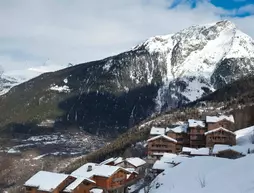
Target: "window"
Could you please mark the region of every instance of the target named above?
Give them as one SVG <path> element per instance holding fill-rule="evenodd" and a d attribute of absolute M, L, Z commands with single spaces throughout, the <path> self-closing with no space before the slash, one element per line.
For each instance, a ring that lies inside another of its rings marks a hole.
<path fill-rule="evenodd" d="M 30 187 L 26 187 L 27 192 L 28 191 L 32 191 L 32 188 Z"/>

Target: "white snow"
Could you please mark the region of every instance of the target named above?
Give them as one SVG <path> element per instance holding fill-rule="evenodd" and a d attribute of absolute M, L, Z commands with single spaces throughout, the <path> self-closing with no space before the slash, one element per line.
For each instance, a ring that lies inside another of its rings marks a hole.
<path fill-rule="evenodd" d="M 240 145 L 249 144 L 251 141 L 250 142 L 251 136 L 254 136 L 254 126 L 252 126 L 250 127 L 239 130 L 235 132 L 236 136 L 236 140 L 238 145 Z"/>
<path fill-rule="evenodd" d="M 20 153 L 20 151 L 13 148 L 12 148 L 8 150 L 7 153 L 12 154 Z"/>
<path fill-rule="evenodd" d="M 191 155 L 209 155 L 210 153 L 210 152 L 209 148 L 204 148 L 206 147 L 202 148 L 199 148 L 195 149 L 197 148 L 183 147 L 182 149 L 182 153 L 187 153 Z"/>
<path fill-rule="evenodd" d="M 209 123 L 214 123 L 218 122 L 222 120 L 227 120 L 233 123 L 234 123 L 234 119 L 233 115 L 225 116 L 227 115 L 223 115 L 219 116 L 206 116 L 206 122 Z"/>
<path fill-rule="evenodd" d="M 94 188 L 90 190 L 90 193 L 103 193 L 103 190 L 98 188 Z"/>
<path fill-rule="evenodd" d="M 204 128 L 205 127 L 205 123 L 203 121 L 199 120 L 189 119 L 188 121 L 189 127 L 200 127 Z"/>
<path fill-rule="evenodd" d="M 238 145 L 232 146 L 220 144 L 218 144 L 214 145 L 214 147 L 212 153 L 215 154 L 219 153 L 220 151 L 231 150 L 241 153 L 244 155 L 247 155 L 248 154 L 248 150 L 253 151 L 254 149 L 254 144 L 250 144 Z"/>
<path fill-rule="evenodd" d="M 165 134 L 165 128 L 152 127 L 150 131 L 150 135 L 161 135 Z"/>
<path fill-rule="evenodd" d="M 55 85 L 51 85 L 50 90 L 61 92 L 68 93 L 70 92 L 70 88 L 66 85 L 62 86 Z"/>
<path fill-rule="evenodd" d="M 62 81 L 66 84 L 68 83 L 68 79 L 66 78 Z"/>
<path fill-rule="evenodd" d="M 117 165 L 124 161 L 125 160 L 121 157 L 114 157 L 110 158 L 106 160 L 105 160 L 98 165 L 106 165 L 112 162 L 113 162 L 113 165 Z"/>
<path fill-rule="evenodd" d="M 185 125 L 181 125 L 173 128 L 166 128 L 166 132 L 171 132 L 171 131 L 175 133 L 184 133 L 182 132 L 186 133 L 188 128 L 188 125 L 184 124 Z"/>
<path fill-rule="evenodd" d="M 75 190 L 82 182 L 87 181 L 91 183 L 94 183 L 95 185 L 95 181 L 82 177 L 78 177 L 72 176 L 76 178 L 76 180 L 69 185 L 64 189 L 64 192 L 73 192 L 73 190 Z"/>
<path fill-rule="evenodd" d="M 254 155 L 250 155 L 236 160 L 225 159 L 205 156 L 206 157 L 197 157 L 186 159 L 181 163 L 175 167 L 171 168 L 168 168 L 153 181 L 149 193 L 165 193 L 169 192 L 180 193 L 186 192 L 193 193 L 227 193 L 252 192 L 253 190 L 254 172 L 251 168 L 254 160 Z"/>
<path fill-rule="evenodd" d="M 33 160 L 38 160 L 48 155 L 49 154 L 44 154 L 33 158 Z"/>
<path fill-rule="evenodd" d="M 174 167 L 174 165 L 173 164 L 166 161 L 161 160 L 157 160 L 154 164 L 152 168 L 152 169 L 157 170 L 165 170 L 165 169 Z"/>
<path fill-rule="evenodd" d="M 136 157 L 132 157 L 130 158 L 126 158 L 125 161 L 134 166 L 137 167 L 144 166 L 142 165 L 146 164 L 146 160 L 145 162 L 143 159 Z"/>
<path fill-rule="evenodd" d="M 208 135 L 208 134 L 220 131 L 222 131 L 233 134 L 234 136 L 235 134 L 235 133 L 229 130 L 222 127 L 219 127 L 219 128 L 208 131 L 203 134 L 207 135 Z"/>
<path fill-rule="evenodd" d="M 73 172 L 72 171 L 72 175 L 77 176 L 81 176 L 87 178 L 89 178 L 95 175 L 98 176 L 105 177 L 109 177 L 114 174 L 114 173 L 120 169 L 128 171 L 120 167 L 116 166 L 103 165 L 99 165 L 94 163 L 86 163 L 86 164 L 82 166 Z M 92 170 L 90 171 L 88 171 L 88 167 L 91 166 L 92 166 Z"/>
<path fill-rule="evenodd" d="M 33 187 L 38 187 L 38 190 L 41 191 L 50 191 L 50 192 L 55 189 L 66 179 L 67 179 L 68 175 L 65 174 L 55 173 L 44 171 L 40 171 L 33 176 L 27 181 L 26 181 L 24 185 L 26 186 Z"/>
<path fill-rule="evenodd" d="M 165 135 L 160 135 L 153 137 L 147 140 L 147 142 L 155 140 L 161 138 L 163 138 L 167 140 L 171 141 L 175 143 L 177 143 L 177 140 L 174 139 Z"/>

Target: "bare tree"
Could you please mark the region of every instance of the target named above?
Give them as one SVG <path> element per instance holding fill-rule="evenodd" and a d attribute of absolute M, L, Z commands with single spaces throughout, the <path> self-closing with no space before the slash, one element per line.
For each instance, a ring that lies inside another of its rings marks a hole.
<path fill-rule="evenodd" d="M 198 181 L 200 184 L 201 188 L 204 188 L 206 185 L 206 177 L 203 175 L 198 177 Z"/>

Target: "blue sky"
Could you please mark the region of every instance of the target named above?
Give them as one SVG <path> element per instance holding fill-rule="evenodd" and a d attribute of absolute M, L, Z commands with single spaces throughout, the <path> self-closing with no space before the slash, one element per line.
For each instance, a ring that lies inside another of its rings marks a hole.
<path fill-rule="evenodd" d="M 106 0 L 66 0 L 62 1 L 56 0 L 10 0 L 6 1 L 0 1 L 0 65 L 7 71 L 28 68 L 32 66 L 39 66 L 45 63 L 48 59 L 53 63 L 57 65 L 65 65 L 69 63 L 79 63 L 99 59 L 125 51 L 148 38 L 152 36 L 164 34 L 174 33 L 191 25 L 204 24 L 218 21 L 222 19 L 228 19 L 235 23 L 239 29 L 248 34 L 254 39 L 254 0 Z"/>

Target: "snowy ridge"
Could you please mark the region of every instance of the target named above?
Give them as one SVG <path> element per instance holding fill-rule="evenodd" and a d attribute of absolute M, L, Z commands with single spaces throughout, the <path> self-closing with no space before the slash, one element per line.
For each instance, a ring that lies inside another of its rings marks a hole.
<path fill-rule="evenodd" d="M 220 22 L 204 25 L 192 26 L 177 33 L 168 35 L 151 37 L 143 43 L 133 48 L 135 50 L 145 49 L 152 55 L 158 55 L 158 60 L 165 63 L 166 72 L 163 78 L 163 86 L 159 89 L 157 99 L 156 97 L 157 109 L 160 112 L 164 106 L 170 102 L 166 100 L 170 94 L 172 98 L 178 99 L 179 92 L 187 102 L 193 101 L 207 94 L 207 89 L 212 92 L 219 87 L 248 74 L 252 71 L 254 71 L 254 41 L 247 35 L 242 32 L 230 21 L 222 21 Z M 226 73 L 222 71 L 228 64 L 232 70 L 232 72 Z M 185 86 L 176 86 L 176 82 L 180 82 Z M 235 75 L 235 68 L 240 69 L 240 71 Z M 178 87 L 174 90 L 168 91 L 173 86 Z M 244 61 L 235 63 L 240 59 L 244 59 Z"/>

